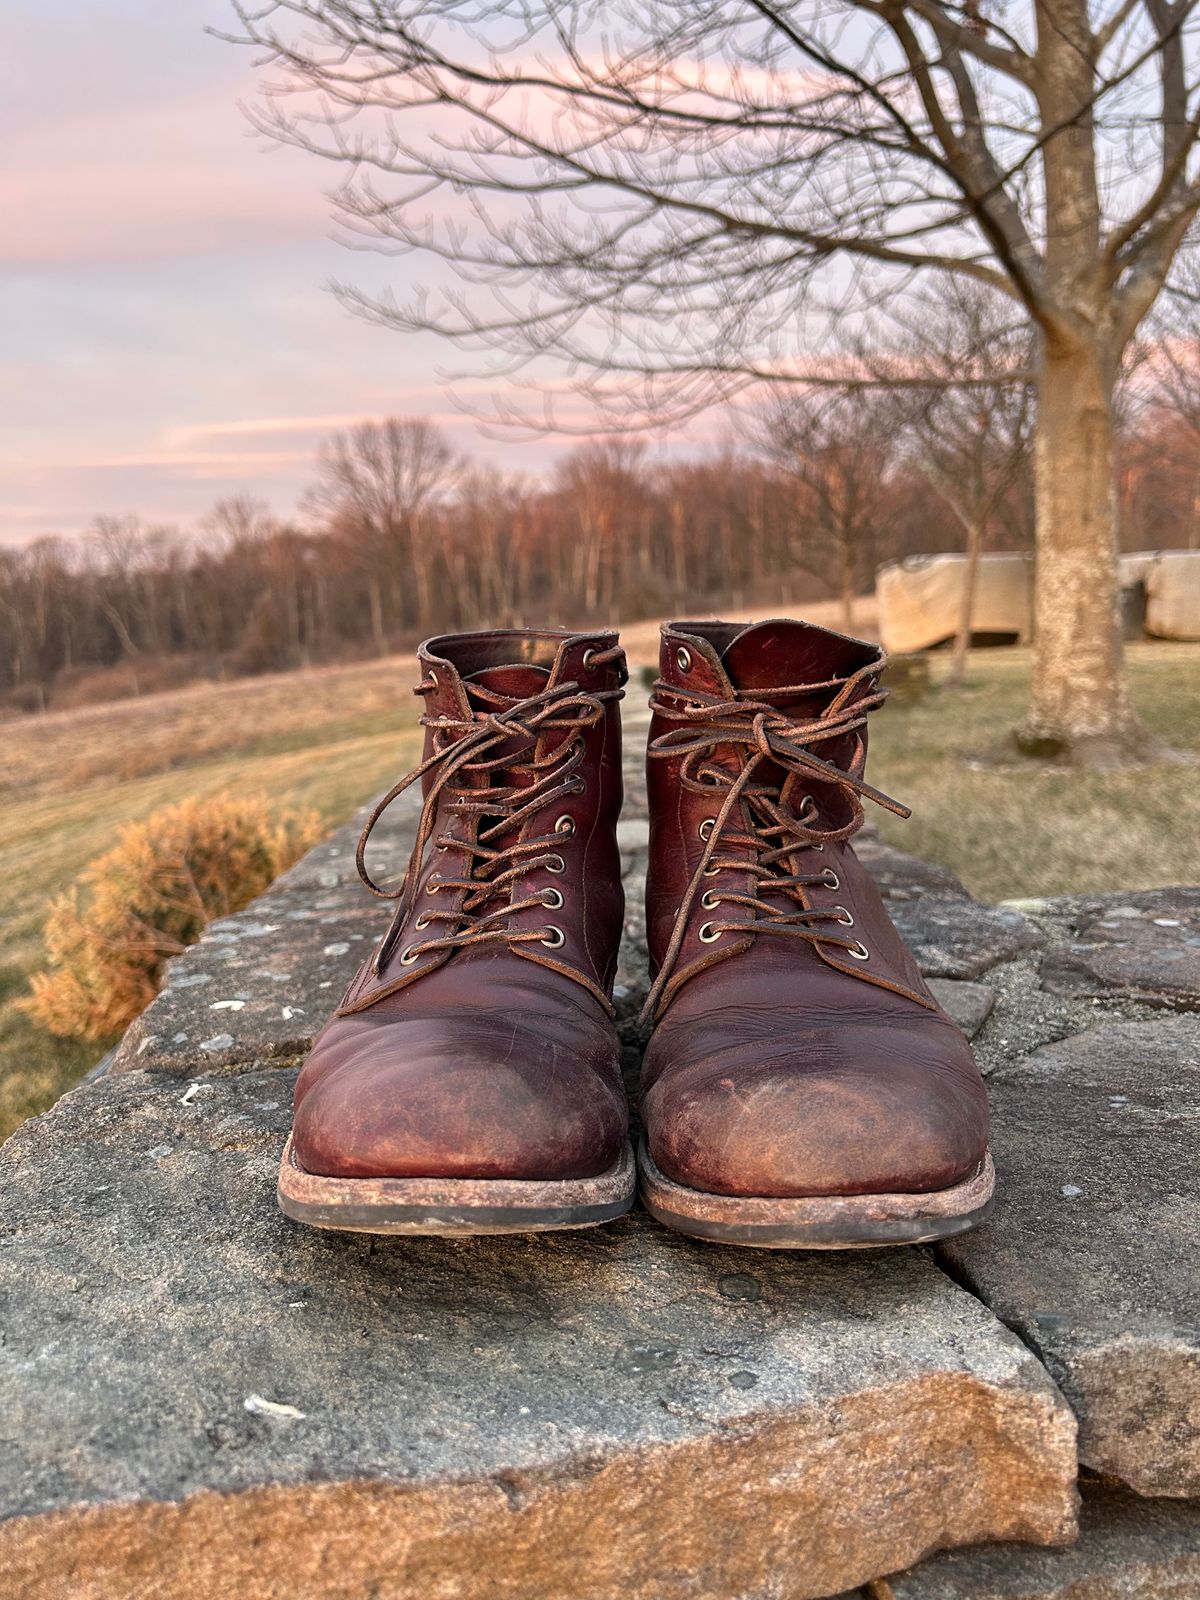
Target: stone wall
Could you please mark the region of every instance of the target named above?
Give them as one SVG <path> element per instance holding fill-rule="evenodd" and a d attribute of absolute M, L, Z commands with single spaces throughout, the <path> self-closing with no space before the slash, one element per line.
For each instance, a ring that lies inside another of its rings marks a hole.
<path fill-rule="evenodd" d="M 36 1600 L 470 1597 L 474 1600 L 806 1600 L 852 1592 L 862 1600 L 1180 1600 L 1200 1593 L 1200 1369 L 1196 1142 L 1200 1105 L 1200 890 L 1167 890 L 988 906 L 974 901 L 951 873 L 866 839 L 861 851 L 941 1000 L 973 1037 L 993 1095 L 1000 1204 L 987 1227 L 938 1248 L 821 1256 L 718 1249 L 658 1230 L 640 1214 L 588 1233 L 473 1241 L 410 1241 L 310 1232 L 278 1216 L 273 1189 L 297 1061 L 388 912 L 358 887 L 348 827 L 173 963 L 166 989 L 129 1032 L 110 1071 L 22 1129 L 0 1152 L 0 1596 Z M 636 715 L 630 716 L 630 799 L 621 835 L 630 910 L 617 995 L 632 1079 L 640 1048 L 633 1020 L 647 981 L 641 894 L 647 836 Z M 376 866 L 400 868 L 413 833 L 411 812 L 383 824 Z"/>

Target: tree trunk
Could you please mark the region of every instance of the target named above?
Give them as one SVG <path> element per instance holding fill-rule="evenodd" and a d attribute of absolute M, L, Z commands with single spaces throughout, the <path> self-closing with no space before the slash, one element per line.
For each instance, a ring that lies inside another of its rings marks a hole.
<path fill-rule="evenodd" d="M 959 615 L 948 682 L 953 686 L 961 686 L 965 679 L 970 643 L 982 543 L 982 523 L 978 517 L 972 517 L 967 524 L 966 543 L 966 555 Z"/>
<path fill-rule="evenodd" d="M 854 625 L 855 573 L 854 547 L 850 536 L 844 532 L 839 535 L 840 608 L 842 630 L 848 634 L 853 634 Z"/>
<path fill-rule="evenodd" d="M 1037 501 L 1032 690 L 1029 718 L 1016 740 L 1026 754 L 1066 758 L 1081 764 L 1115 765 L 1147 756 L 1151 744 L 1132 711 L 1118 615 L 1118 579 L 1111 386 L 1102 354 L 1094 345 L 1047 338 L 1039 375 L 1039 402 L 1036 450 Z"/>
<path fill-rule="evenodd" d="M 368 576 L 368 593 L 372 633 L 377 656 L 386 657 L 388 653 L 387 639 L 384 628 L 381 587 L 378 576 L 372 571 Z"/>

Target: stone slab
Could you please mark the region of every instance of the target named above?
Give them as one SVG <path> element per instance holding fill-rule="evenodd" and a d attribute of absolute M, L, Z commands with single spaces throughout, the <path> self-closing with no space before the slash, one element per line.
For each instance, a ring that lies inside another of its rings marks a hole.
<path fill-rule="evenodd" d="M 166 987 L 125 1033 L 109 1070 L 116 1073 L 145 1069 L 189 1075 L 220 1069 L 231 1071 L 298 1059 L 342 996 L 354 970 L 385 929 L 393 908 L 355 885 L 317 891 L 280 883 L 240 914 L 213 922 L 200 941 L 169 964 Z"/>
<path fill-rule="evenodd" d="M 1083 1488 L 1080 1541 L 1069 1549 L 1041 1550 L 1006 1543 L 938 1555 L 917 1568 L 870 1585 L 863 1600 L 1196 1600 L 1200 1593 L 1200 1505 L 1176 1500 L 1147 1500 L 1106 1484 L 1090 1483 Z"/>
<path fill-rule="evenodd" d="M 1144 1004 L 1200 1011 L 1200 889 L 1173 888 L 1135 896 L 1112 896 L 1097 906 L 1094 902 L 1072 918 L 1071 935 L 1048 949 L 1040 965 L 1043 986 L 1059 994 L 1104 997 L 1120 995 Z"/>
<path fill-rule="evenodd" d="M 1080 1460 L 1148 1495 L 1200 1495 L 1200 1054 L 1200 1018 L 1163 1015 L 1152 1021 L 1111 1023 L 1039 1049 L 1022 1061 L 998 1069 L 989 1079 L 999 1199 L 993 1219 L 981 1229 L 939 1246 L 939 1258 L 1041 1356 L 1080 1419 Z"/>
<path fill-rule="evenodd" d="M 969 1040 L 974 1038 L 993 1010 L 996 994 L 993 988 L 985 984 L 941 978 L 930 978 L 927 984 L 934 997 Z"/>
<path fill-rule="evenodd" d="M 926 977 L 975 980 L 994 966 L 1010 961 L 1044 943 L 1044 935 L 1036 925 L 1017 911 L 986 905 L 961 896 L 923 895 L 909 901 L 892 901 L 888 906 L 889 913 Z"/>
<path fill-rule="evenodd" d="M 1074 1421 L 1038 1361 L 980 1304 L 915 1250 L 833 1257 L 727 1251 L 668 1234 L 639 1216 L 587 1233 L 471 1241 L 404 1241 L 319 1233 L 286 1222 L 274 1208 L 275 1168 L 287 1125 L 292 1073 L 282 1069 L 182 1080 L 137 1071 L 74 1091 L 0 1150 L 0 1570 L 21 1600 L 315 1596 L 433 1597 L 563 1595 L 616 1600 L 827 1595 L 912 1563 L 932 1549 L 987 1539 L 1061 1540 L 1074 1531 Z"/>

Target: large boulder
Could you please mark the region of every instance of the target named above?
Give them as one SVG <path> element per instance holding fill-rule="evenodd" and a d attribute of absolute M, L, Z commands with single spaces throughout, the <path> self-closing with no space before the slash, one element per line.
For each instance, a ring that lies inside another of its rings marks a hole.
<path fill-rule="evenodd" d="M 912 557 L 880 568 L 876 582 L 881 642 L 891 654 L 925 650 L 952 639 L 957 634 L 967 562 L 964 555 L 944 554 Z M 1032 558 L 1022 554 L 987 554 L 980 557 L 973 610 L 972 636 L 997 637 L 1015 642 L 1027 640 L 1031 631 L 1032 603 Z"/>
<path fill-rule="evenodd" d="M 1160 551 L 1144 578 L 1147 596 L 1146 631 L 1152 636 L 1172 640 L 1200 640 L 1200 550 L 1184 551 Z"/>

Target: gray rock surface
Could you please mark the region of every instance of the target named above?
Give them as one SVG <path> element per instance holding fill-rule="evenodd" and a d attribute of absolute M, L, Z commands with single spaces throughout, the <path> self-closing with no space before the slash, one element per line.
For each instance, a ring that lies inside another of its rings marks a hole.
<path fill-rule="evenodd" d="M 910 901 L 892 901 L 887 909 L 925 976 L 955 979 L 976 979 L 993 967 L 1040 945 L 1044 937 L 1035 924 L 1016 911 L 985 905 L 963 896 L 925 895 Z"/>
<path fill-rule="evenodd" d="M 1041 967 L 1042 982 L 1055 993 L 1104 997 L 1118 992 L 1145 1004 L 1200 1011 L 1200 890 L 1173 888 L 1135 896 L 1114 896 L 1090 906 L 1073 920 L 1072 937 L 1048 948 Z"/>
<path fill-rule="evenodd" d="M 915 1250 L 831 1257 L 723 1251 L 669 1234 L 638 1217 L 587 1234 L 467 1241 L 404 1241 L 321 1233 L 286 1222 L 274 1208 L 275 1169 L 287 1124 L 291 1073 L 281 1069 L 181 1080 L 159 1072 L 114 1075 L 71 1094 L 0 1150 L 0 1506 L 0 1565 L 15 1596 L 211 1597 L 586 1594 L 654 1600 L 769 1594 L 784 1571 L 795 1600 L 832 1593 L 943 1547 L 986 1538 L 1061 1540 L 1074 1529 L 1074 1421 L 1037 1360 L 987 1310 Z"/>
<path fill-rule="evenodd" d="M 1200 1594 L 1200 1505 L 1181 1501 L 1144 1499 L 1103 1484 L 1088 1484 L 1083 1491 L 1080 1540 L 1072 1548 L 1043 1551 L 1006 1543 L 939 1555 L 915 1569 L 871 1585 L 865 1593 L 872 1600 L 1195 1600 Z"/>
<path fill-rule="evenodd" d="M 986 1226 L 940 1247 L 940 1258 L 1041 1356 L 1080 1419 L 1080 1460 L 1148 1495 L 1200 1495 L 1200 1046 L 1200 1018 L 1161 1016 L 1152 1021 L 1108 1024 L 1041 1049 L 992 1075 L 989 1084 L 1000 1198 L 995 1215 Z"/>
<path fill-rule="evenodd" d="M 974 1038 L 992 1011 L 995 1001 L 995 990 L 988 985 L 952 979 L 930 978 L 927 983 L 934 997 L 969 1040 Z"/>

